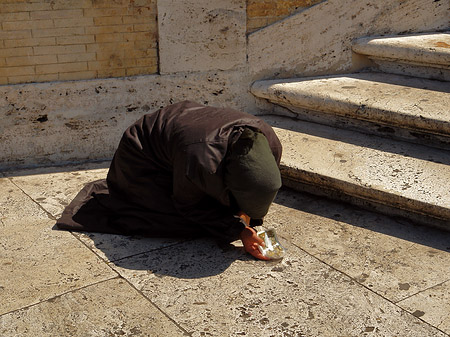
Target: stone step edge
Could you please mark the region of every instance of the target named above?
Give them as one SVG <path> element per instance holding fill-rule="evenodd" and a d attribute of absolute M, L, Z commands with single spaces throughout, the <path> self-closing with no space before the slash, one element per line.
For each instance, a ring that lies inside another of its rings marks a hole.
<path fill-rule="evenodd" d="M 450 232 L 450 219 L 446 219 L 421 212 L 417 212 L 397 205 L 389 204 L 373 198 L 369 198 L 360 194 L 350 193 L 348 189 L 342 187 L 349 186 L 349 183 L 336 180 L 330 177 L 322 176 L 317 175 L 316 179 L 320 179 L 323 183 L 319 184 L 307 179 L 308 173 L 303 174 L 296 169 L 287 166 L 282 164 L 280 167 L 282 174 L 283 187 L 289 188 L 301 193 L 304 192 L 334 200 L 347 203 L 375 212 L 391 216 L 403 218 L 417 224 L 442 229 Z M 353 190 L 356 186 L 351 186 Z"/>
<path fill-rule="evenodd" d="M 377 59 L 415 65 L 424 65 L 446 69 L 450 69 L 450 49 L 446 46 L 450 45 L 450 34 L 440 33 L 426 33 L 417 35 L 391 36 L 386 36 L 364 37 L 355 40 L 352 46 L 352 50 L 356 53 L 367 56 L 372 59 Z M 420 40 L 416 46 L 410 44 L 416 39 Z M 429 40 L 428 46 L 420 45 L 428 40 Z M 395 44 L 392 42 L 398 42 Z"/>
<path fill-rule="evenodd" d="M 357 119 L 350 116 L 334 114 L 327 112 L 317 111 L 290 106 L 277 102 L 271 102 L 275 104 L 270 113 L 277 116 L 293 118 L 299 121 L 304 121 L 338 128 L 382 137 L 399 141 L 404 141 L 408 142 L 446 150 L 450 150 L 450 135 L 435 134 L 419 129 L 413 129 L 378 121 Z"/>
<path fill-rule="evenodd" d="M 266 83 L 279 84 L 294 80 L 293 78 L 282 80 L 265 80 L 255 81 L 252 85 L 250 91 L 253 95 L 259 98 L 265 99 L 272 103 L 288 108 L 290 107 L 328 114 L 338 115 L 343 117 L 356 119 L 368 122 L 378 123 L 384 125 L 388 125 L 414 131 L 418 130 L 422 133 L 428 133 L 438 135 L 449 136 L 447 122 L 439 123 L 430 127 L 425 124 L 426 118 L 415 118 L 412 116 L 404 115 L 400 119 L 400 113 L 391 110 L 387 115 L 386 110 L 374 108 L 369 105 L 363 105 L 367 113 L 372 111 L 371 116 L 377 115 L 371 118 L 354 114 L 361 109 L 361 104 L 356 102 L 332 101 L 324 102 L 322 98 L 311 95 L 302 94 L 297 97 L 288 94 L 281 89 L 273 89 L 273 94 L 268 91 Z M 300 78 L 302 81 L 312 79 L 329 78 L 326 76 Z M 341 75 L 334 75 L 328 77 L 330 78 L 336 78 L 340 76 L 351 75 L 356 74 L 345 74 Z M 321 109 L 317 109 L 320 105 Z M 385 117 L 384 121 L 381 117 Z M 437 127 L 440 124 L 443 126 Z"/>

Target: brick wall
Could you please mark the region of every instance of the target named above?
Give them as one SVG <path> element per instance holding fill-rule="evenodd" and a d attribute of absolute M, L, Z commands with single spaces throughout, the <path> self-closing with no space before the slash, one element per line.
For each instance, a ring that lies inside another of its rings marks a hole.
<path fill-rule="evenodd" d="M 114 77 L 157 73 L 157 37 L 156 0 L 0 0 L 0 84 L 6 84 Z"/>
<path fill-rule="evenodd" d="M 153 74 L 158 72 L 157 0 L 0 0 L 0 84 L 9 84 L 66 80 L 75 80 Z M 247 32 L 249 33 L 323 0 L 247 0 Z"/>
<path fill-rule="evenodd" d="M 250 33 L 258 29 L 280 20 L 304 8 L 307 8 L 324 0 L 247 0 L 247 32 Z"/>

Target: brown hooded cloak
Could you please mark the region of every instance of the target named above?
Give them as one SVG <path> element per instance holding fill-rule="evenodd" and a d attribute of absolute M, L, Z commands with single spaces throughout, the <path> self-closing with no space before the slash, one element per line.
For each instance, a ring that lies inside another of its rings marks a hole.
<path fill-rule="evenodd" d="M 278 165 L 280 161 L 282 147 L 272 128 L 262 120 L 250 114 L 227 108 L 207 107 L 191 101 L 184 101 L 143 116 L 125 131 L 113 158 L 106 180 L 100 180 L 87 184 L 66 208 L 56 225 L 61 229 L 157 237 L 182 237 L 208 234 L 227 241 L 236 240 L 244 227 L 242 220 L 236 216 L 237 209 L 224 182 L 224 159 L 230 146 L 238 139 L 246 126 L 262 132 L 267 140 Z"/>

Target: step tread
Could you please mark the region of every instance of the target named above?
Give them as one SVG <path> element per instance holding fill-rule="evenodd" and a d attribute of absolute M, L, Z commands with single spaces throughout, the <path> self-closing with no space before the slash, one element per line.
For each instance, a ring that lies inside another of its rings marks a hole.
<path fill-rule="evenodd" d="M 264 116 L 265 120 L 272 125 L 283 145 L 282 165 L 283 176 L 299 177 L 308 183 L 317 184 L 334 184 L 333 188 L 338 188 L 351 195 L 368 200 L 373 200 L 380 203 L 443 219 L 450 220 L 450 190 L 447 185 L 450 180 L 450 152 L 412 144 L 400 142 L 312 123 L 296 121 L 290 118 L 278 116 Z"/>
<path fill-rule="evenodd" d="M 275 80 L 265 80 L 254 82 L 250 91 L 256 96 L 284 106 L 335 114 L 353 118 L 408 128 L 428 131 L 432 133 L 450 135 L 450 82 L 445 82 L 392 74 L 376 73 L 355 73 L 351 74 Z"/>
<path fill-rule="evenodd" d="M 450 32 L 439 33 L 428 33 L 399 36 L 390 36 L 368 37 L 357 39 L 354 43 L 352 50 L 357 53 L 367 55 L 370 57 L 386 59 L 400 60 L 407 62 L 422 64 L 439 65 L 450 67 Z"/>

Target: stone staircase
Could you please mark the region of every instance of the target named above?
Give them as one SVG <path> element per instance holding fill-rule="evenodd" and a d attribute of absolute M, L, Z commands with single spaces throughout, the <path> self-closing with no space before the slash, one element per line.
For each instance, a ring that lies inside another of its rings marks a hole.
<path fill-rule="evenodd" d="M 410 219 L 414 222 L 450 230 L 450 33 L 428 33 L 408 36 L 364 38 L 355 41 L 353 47 L 354 52 L 369 58 L 374 64 L 360 73 L 291 79 L 256 81 L 250 90 L 255 96 L 273 103 L 265 119 L 273 125 L 283 144 L 282 172 L 284 184 L 295 189 L 338 199 L 381 212 Z"/>

